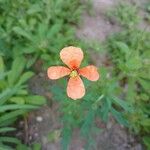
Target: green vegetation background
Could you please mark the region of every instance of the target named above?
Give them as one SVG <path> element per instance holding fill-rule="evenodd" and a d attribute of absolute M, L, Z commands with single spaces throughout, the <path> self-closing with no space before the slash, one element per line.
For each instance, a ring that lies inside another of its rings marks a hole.
<path fill-rule="evenodd" d="M 95 146 L 91 133 L 99 131 L 94 122 L 95 118 L 99 117 L 103 122 L 107 123 L 109 116 L 113 116 L 119 123 L 127 127 L 130 131 L 139 136 L 147 148 L 150 149 L 150 137 L 148 136 L 150 132 L 150 100 L 149 102 L 150 94 L 150 33 L 145 29 L 141 30 L 136 27 L 140 19 L 137 15 L 138 7 L 126 4 L 119 4 L 117 8 L 108 13 L 108 17 L 114 17 L 120 26 L 122 26 L 122 31 L 111 36 L 103 43 L 96 42 L 92 43 L 80 41 L 75 37 L 75 26 L 79 24 L 81 13 L 85 8 L 79 0 L 11 0 L 0 0 L 0 150 L 10 150 L 14 149 L 21 150 L 41 150 L 40 143 L 34 143 L 30 148 L 12 135 L 16 129 L 13 124 L 21 117 L 25 119 L 29 111 L 40 108 L 40 106 L 47 103 L 45 97 L 34 95 L 28 91 L 27 81 L 35 74 L 33 70 L 33 65 L 40 59 L 43 63 L 43 70 L 46 70 L 47 66 L 61 64 L 58 58 L 60 50 L 64 47 L 70 45 L 78 46 L 82 48 L 86 54 L 91 46 L 95 50 L 97 54 L 109 53 L 110 66 L 103 66 L 100 68 L 101 78 L 97 83 L 91 83 L 85 80 L 87 93 L 83 100 L 77 101 L 73 101 L 66 97 L 65 90 L 62 86 L 66 85 L 66 81 L 62 79 L 58 83 L 50 89 L 54 96 L 52 100 L 57 100 L 60 104 L 60 109 L 64 115 L 60 119 L 65 123 L 61 133 L 62 139 L 62 149 L 66 150 L 70 141 L 73 128 L 80 127 L 81 136 L 86 137 L 87 143 L 86 148 L 91 149 Z M 149 4 L 145 8 L 149 19 L 150 14 Z M 84 64 L 88 64 L 90 60 L 90 56 L 86 56 Z"/>

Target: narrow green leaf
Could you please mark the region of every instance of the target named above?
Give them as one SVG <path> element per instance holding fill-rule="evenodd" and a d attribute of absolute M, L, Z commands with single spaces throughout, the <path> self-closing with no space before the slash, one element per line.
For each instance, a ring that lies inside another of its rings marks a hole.
<path fill-rule="evenodd" d="M 25 72 L 20 78 L 17 84 L 18 85 L 20 85 L 24 83 L 31 78 L 34 74 L 33 72 L 29 71 L 27 72 Z"/>
<path fill-rule="evenodd" d="M 19 104 L 21 105 L 17 104 L 10 104 L 6 105 L 0 106 L 0 112 L 4 112 L 8 110 L 22 109 L 36 109 L 40 107 L 31 105 L 24 104 L 26 105 Z"/>
<path fill-rule="evenodd" d="M 139 78 L 139 82 L 145 91 L 146 90 L 149 94 L 150 92 L 150 80 L 146 80 L 146 79 Z"/>
<path fill-rule="evenodd" d="M 16 150 L 34 150 L 30 148 L 26 145 L 21 143 L 20 143 L 21 144 L 17 144 Z"/>
<path fill-rule="evenodd" d="M 15 131 L 16 129 L 15 128 L 7 127 L 2 127 L 4 128 L 0 128 L 0 133 L 10 132 L 11 131 Z"/>
<path fill-rule="evenodd" d="M 0 150 L 15 150 L 9 146 L 4 145 L 0 143 Z"/>
<path fill-rule="evenodd" d="M 34 96 L 30 96 L 26 97 L 26 103 L 29 104 L 39 105 L 43 105 L 46 104 L 46 99 L 42 96 L 36 95 L 32 95 Z"/>
<path fill-rule="evenodd" d="M 41 144 L 39 143 L 33 143 L 33 150 L 41 150 L 42 148 Z"/>
<path fill-rule="evenodd" d="M 111 108 L 112 103 L 111 100 L 112 99 L 107 98 L 105 100 L 104 98 L 103 104 L 101 110 L 101 116 L 103 121 L 107 122 L 109 116 L 109 112 Z"/>
<path fill-rule="evenodd" d="M 10 112 L 5 114 L 0 117 L 0 123 L 3 123 L 4 122 L 10 119 L 17 117 L 17 116 L 25 114 L 27 111 L 25 110 L 15 110 L 17 111 Z M 1 124 L 0 125 L 1 127 Z"/>
<path fill-rule="evenodd" d="M 92 126 L 94 119 L 95 115 L 95 111 L 93 110 L 89 110 L 88 114 L 87 115 L 84 120 L 84 122 L 82 126 L 80 131 L 82 135 L 86 137 L 89 133 L 92 127 Z"/>
<path fill-rule="evenodd" d="M 139 56 L 130 56 L 130 58 L 128 58 L 126 62 L 126 66 L 131 70 L 137 70 L 141 68 L 142 66 L 142 61 Z"/>
<path fill-rule="evenodd" d="M 17 138 L 9 137 L 0 137 L 0 142 L 4 142 L 9 143 L 19 144 L 20 142 Z"/>
<path fill-rule="evenodd" d="M 0 105 L 4 104 L 7 100 L 8 101 L 11 96 L 15 94 L 18 89 L 19 88 L 15 87 L 12 89 L 13 88 L 9 88 L 3 91 L 2 92 L 0 95 Z"/>
<path fill-rule="evenodd" d="M 36 61 L 38 57 L 38 54 L 36 54 L 31 58 L 33 59 L 28 59 L 26 66 L 28 68 L 30 68 Z M 33 52 L 34 52 L 34 51 L 33 50 Z"/>
<path fill-rule="evenodd" d="M 0 56 L 0 74 L 3 73 L 4 73 L 4 63 L 3 58 L 4 57 Z"/>
<path fill-rule="evenodd" d="M 17 96 L 19 97 L 14 96 L 16 97 L 12 97 L 9 99 L 9 103 L 10 102 L 17 104 L 25 104 L 25 99 L 22 97 Z"/>
<path fill-rule="evenodd" d="M 31 15 L 39 12 L 42 11 L 42 10 L 39 4 L 38 3 L 36 4 L 31 5 L 29 10 L 27 10 L 27 14 Z"/>
<path fill-rule="evenodd" d="M 25 66 L 26 62 L 25 58 L 20 56 L 21 57 L 18 57 L 14 60 L 12 65 L 11 70 L 8 75 L 8 82 L 11 87 L 14 83 L 15 85 L 15 83 L 18 79 L 21 74 L 22 73 Z"/>
<path fill-rule="evenodd" d="M 141 122 L 141 124 L 145 127 L 150 127 L 150 119 L 146 118 L 148 119 L 143 119 Z"/>
<path fill-rule="evenodd" d="M 122 113 L 117 111 L 113 108 L 112 107 L 111 112 L 112 114 L 119 123 L 125 126 L 128 126 L 129 125 L 127 121 L 122 114 Z"/>
<path fill-rule="evenodd" d="M 146 145 L 147 149 L 148 150 L 150 149 L 150 137 L 148 136 L 144 136 L 143 139 L 144 144 Z"/>
<path fill-rule="evenodd" d="M 28 95 L 28 91 L 24 89 L 19 89 L 16 94 L 17 95 Z"/>
<path fill-rule="evenodd" d="M 132 107 L 125 101 L 118 99 L 120 98 L 115 97 L 111 98 L 113 99 L 113 103 L 114 102 L 118 105 L 120 106 L 125 110 L 130 112 L 133 111 Z"/>
<path fill-rule="evenodd" d="M 68 150 L 68 146 L 71 140 L 72 131 L 71 130 L 69 127 L 65 127 L 64 129 L 63 127 L 62 134 L 62 139 L 61 143 L 62 147 L 62 150 Z"/>
<path fill-rule="evenodd" d="M 126 53 L 124 54 L 129 54 L 130 52 L 130 50 L 127 44 L 123 42 L 119 41 L 117 42 L 115 42 L 115 43 L 121 52 Z"/>
<path fill-rule="evenodd" d="M 13 26 L 13 30 L 16 34 L 24 37 L 31 41 L 32 41 L 32 35 L 29 34 L 29 33 L 18 26 L 14 27 Z"/>

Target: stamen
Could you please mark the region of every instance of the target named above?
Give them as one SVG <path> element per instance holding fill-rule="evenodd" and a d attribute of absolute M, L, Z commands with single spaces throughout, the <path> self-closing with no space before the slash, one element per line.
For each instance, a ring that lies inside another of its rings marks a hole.
<path fill-rule="evenodd" d="M 74 70 L 70 73 L 70 77 L 74 77 L 78 76 L 78 72 L 75 70 Z"/>

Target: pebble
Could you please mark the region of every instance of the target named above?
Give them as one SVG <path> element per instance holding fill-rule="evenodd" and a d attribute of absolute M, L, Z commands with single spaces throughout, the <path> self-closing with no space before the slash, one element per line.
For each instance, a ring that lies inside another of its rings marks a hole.
<path fill-rule="evenodd" d="M 37 138 L 39 135 L 38 133 L 35 133 L 34 136 L 35 137 Z"/>
<path fill-rule="evenodd" d="M 37 122 L 42 122 L 43 120 L 44 119 L 40 116 L 37 116 L 36 119 Z"/>

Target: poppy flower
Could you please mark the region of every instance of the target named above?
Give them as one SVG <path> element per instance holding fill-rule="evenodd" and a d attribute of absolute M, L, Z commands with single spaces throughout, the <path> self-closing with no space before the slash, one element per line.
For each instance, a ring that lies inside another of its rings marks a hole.
<path fill-rule="evenodd" d="M 85 88 L 80 76 L 82 76 L 92 81 L 97 81 L 99 78 L 99 74 L 96 67 L 92 65 L 87 66 L 82 68 L 79 68 L 84 56 L 83 53 L 83 52 L 80 48 L 71 46 L 70 46 L 62 49 L 60 53 L 60 57 L 63 62 L 63 63 L 67 65 L 67 67 L 63 66 L 52 66 L 48 68 L 47 72 L 48 78 L 54 80 L 68 75 L 70 77 L 68 82 L 67 89 L 67 96 L 75 100 L 78 99 L 82 98 L 85 94 Z"/>

